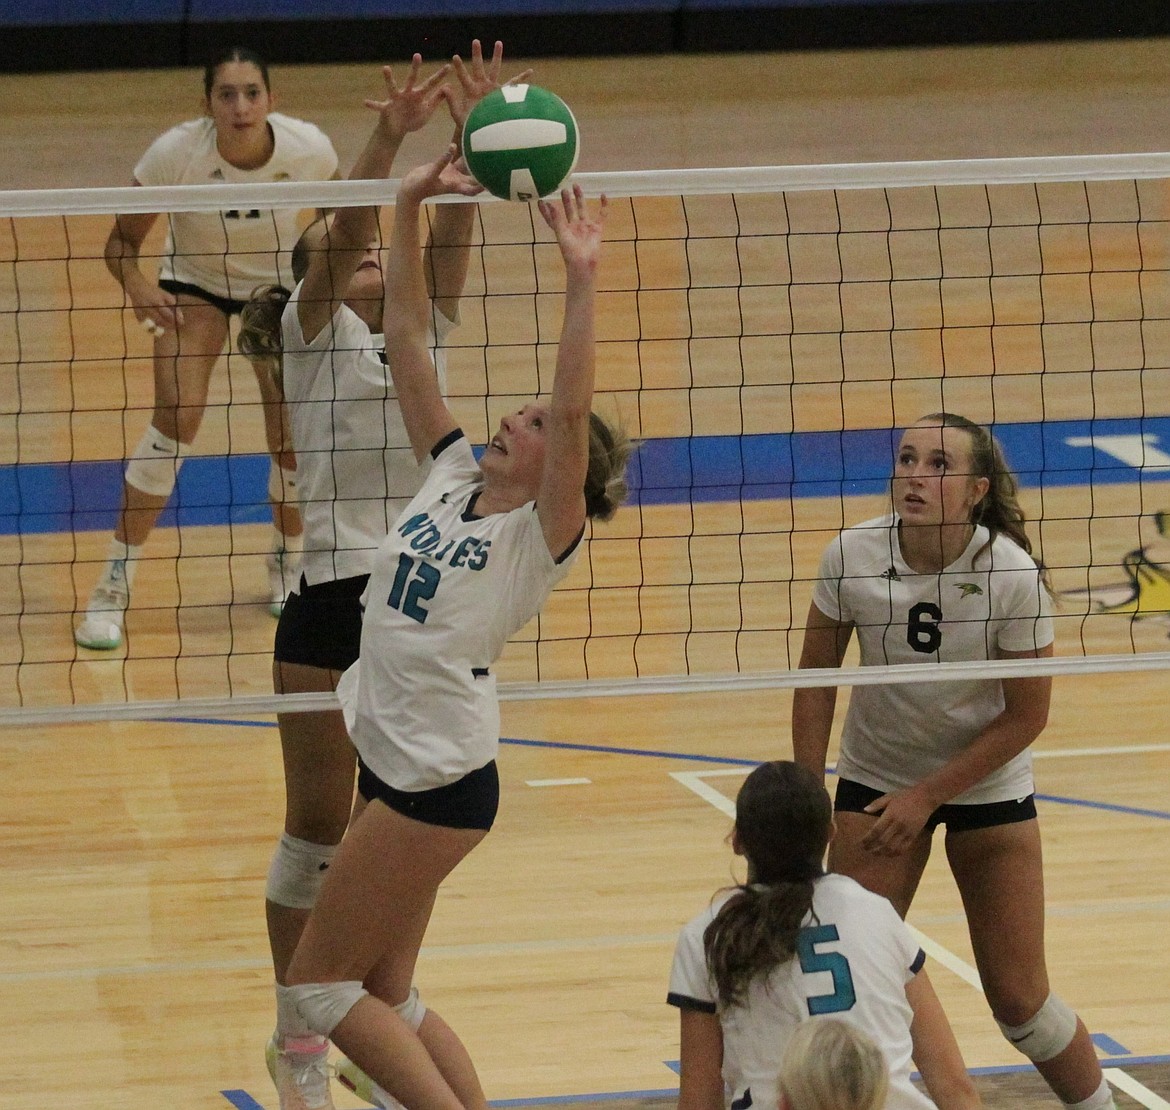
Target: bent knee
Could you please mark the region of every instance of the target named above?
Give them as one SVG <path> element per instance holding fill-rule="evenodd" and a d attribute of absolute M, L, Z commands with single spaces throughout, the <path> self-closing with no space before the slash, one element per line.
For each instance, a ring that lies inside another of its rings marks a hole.
<path fill-rule="evenodd" d="M 1078 1018 L 1074 1011 L 1056 995 L 1050 993 L 1037 1010 L 1023 1021 L 1016 1023 L 1004 1022 L 996 1012 L 997 1023 L 1005 1038 L 1018 1050 L 1035 1063 L 1042 1063 L 1058 1056 L 1073 1042 L 1078 1030 Z"/>

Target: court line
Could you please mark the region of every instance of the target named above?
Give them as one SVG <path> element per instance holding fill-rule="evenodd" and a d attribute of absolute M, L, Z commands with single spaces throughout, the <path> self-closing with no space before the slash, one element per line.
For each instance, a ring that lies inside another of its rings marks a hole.
<path fill-rule="evenodd" d="M 677 1098 L 678 1086 L 670 1088 L 592 1093 L 582 1095 L 536 1096 L 524 1098 L 489 1100 L 488 1105 L 499 1110 L 514 1108 L 560 1105 L 578 1102 L 583 1103 L 654 1098 Z M 1104 1058 L 1100 1061 L 1103 1066 L 1124 1064 L 1128 1066 L 1161 1065 L 1170 1063 L 1170 1055 L 1153 1055 Z M 1030 1063 L 973 1068 L 969 1072 L 974 1076 L 990 1076 L 1035 1073 Z M 1149 1110 L 1161 1110 L 1168 1105 L 1164 1102 L 1154 1102 Z M 1137 1086 L 1141 1086 L 1125 1073 L 1119 1073 Z M 1147 1091 L 1150 1096 L 1156 1099 L 1161 1097 Z"/>
<path fill-rule="evenodd" d="M 669 776 L 733 819 L 735 815 L 735 803 L 731 798 L 702 782 L 703 778 L 728 776 L 736 773 L 729 769 L 714 771 L 669 772 Z M 946 967 L 982 994 L 982 986 L 978 971 L 950 951 L 907 923 L 912 933 L 929 956 Z M 1170 1104 L 1119 1069 L 1105 1069 L 1105 1078 L 1115 1087 L 1122 1090 L 1150 1110 L 1170 1110 Z"/>
<path fill-rule="evenodd" d="M 1151 1091 L 1127 1073 L 1116 1068 L 1105 1068 L 1104 1074 L 1109 1083 L 1132 1097 L 1150 1110 L 1170 1110 L 1170 1102 Z"/>

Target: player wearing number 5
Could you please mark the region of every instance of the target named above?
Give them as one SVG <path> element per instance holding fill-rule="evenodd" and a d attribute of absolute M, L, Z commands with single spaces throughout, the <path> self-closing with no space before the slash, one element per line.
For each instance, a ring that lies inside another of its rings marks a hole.
<path fill-rule="evenodd" d="M 452 1030 L 420 1001 L 413 982 L 416 961 L 441 882 L 486 835 L 497 813 L 499 709 L 491 668 L 510 636 L 538 612 L 553 587 L 565 576 L 583 540 L 587 517 L 610 518 L 624 495 L 628 442 L 590 412 L 594 387 L 594 315 L 605 203 L 591 213 L 579 189 L 540 205 L 540 214 L 555 236 L 565 268 L 564 317 L 550 398 L 505 417 L 479 462 L 440 394 L 427 340 L 431 315 L 420 246 L 420 205 L 443 192 L 472 196 L 480 190 L 454 158 L 454 145 L 440 159 L 407 175 L 400 188 L 386 265 L 385 347 L 404 422 L 417 460 L 431 459 L 430 474 L 377 551 L 366 591 L 359 660 L 345 672 L 337 690 L 359 758 L 358 803 L 289 967 L 287 996 L 318 1035 L 330 1037 L 379 1088 L 406 1106 L 482 1110 L 486 1104 L 472 1062 Z M 389 1099 L 345 1067 L 340 1074 L 385 1106 Z"/>
<path fill-rule="evenodd" d="M 887 1110 L 915 1110 L 936 1105 L 944 1110 L 968 1110 L 981 1106 L 946 1018 L 923 966 L 925 958 L 911 932 L 888 902 L 846 877 L 823 873 L 822 862 L 832 831 L 832 805 L 820 777 L 791 761 L 775 761 L 756 767 L 738 792 L 732 847 L 747 860 L 747 882 L 722 894 L 683 928 L 677 944 L 667 1000 L 680 1009 L 680 1110 L 772 1110 L 779 1104 L 781 1064 L 789 1040 L 800 1024 L 830 1015 L 863 1029 L 882 1051 L 891 1074 Z M 932 1098 L 927 1098 L 910 1080 L 912 1058 L 920 1069 Z"/>
<path fill-rule="evenodd" d="M 1009 679 L 866 685 L 854 687 L 841 737 L 835 805 L 838 831 L 830 853 L 830 867 L 889 899 L 904 917 L 911 904 L 929 856 L 935 827 L 946 825 L 946 854 L 964 904 L 977 967 L 991 1009 L 1007 1040 L 1028 1056 L 1066 1106 L 1097 1110 L 1114 1105 L 1085 1026 L 1050 989 L 1045 959 L 1043 873 L 1029 747 L 1047 722 L 1051 681 L 1045 676 L 1022 676 Z M 1032 557 L 1015 481 L 993 436 L 964 417 L 938 412 L 907 428 L 898 447 L 892 483 L 893 513 L 845 530 L 824 553 L 810 608 L 800 667 L 837 668 L 856 630 L 862 666 L 1028 658 L 1052 655 L 1053 628 L 1045 576 Z M 815 774 L 823 776 L 835 706 L 835 687 L 796 690 L 792 723 L 795 758 Z"/>

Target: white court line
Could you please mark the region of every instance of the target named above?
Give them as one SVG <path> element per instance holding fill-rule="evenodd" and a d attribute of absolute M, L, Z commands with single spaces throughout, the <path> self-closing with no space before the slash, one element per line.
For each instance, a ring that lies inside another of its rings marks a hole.
<path fill-rule="evenodd" d="M 591 784 L 591 780 L 583 777 L 569 777 L 567 778 L 558 778 L 527 780 L 525 784 L 530 787 L 544 787 Z"/>
<path fill-rule="evenodd" d="M 728 816 L 734 818 L 735 808 L 734 801 L 702 780 L 707 778 L 746 774 L 750 768 L 729 768 L 709 771 L 669 772 L 671 777 Z M 913 927 L 908 926 L 926 953 L 982 993 L 981 981 L 976 969 Z M 1170 1103 L 1150 1091 L 1126 1073 L 1116 1068 L 1103 1070 L 1104 1077 L 1114 1086 L 1128 1094 L 1150 1110 L 1170 1110 Z"/>
<path fill-rule="evenodd" d="M 1151 1091 L 1124 1071 L 1116 1068 L 1105 1068 L 1102 1072 L 1110 1084 L 1121 1090 L 1150 1110 L 1170 1110 L 1170 1102 Z"/>

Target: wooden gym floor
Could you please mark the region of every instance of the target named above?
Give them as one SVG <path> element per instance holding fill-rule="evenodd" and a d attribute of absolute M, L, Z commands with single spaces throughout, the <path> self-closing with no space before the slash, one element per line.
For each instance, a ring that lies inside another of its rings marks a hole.
<path fill-rule="evenodd" d="M 202 1110 L 275 1108 L 262 1057 L 273 1009 L 261 904 L 264 872 L 283 809 L 279 753 L 271 721 L 169 720 L 0 729 L 2 871 L 0 875 L 0 1002 L 12 1033 L 0 1110 L 181 1107 Z M 443 890 L 419 968 L 422 993 L 466 1038 L 493 1101 L 605 1101 L 655 1110 L 670 1103 L 678 1019 L 663 1001 L 676 929 L 731 877 L 727 808 L 746 765 L 790 753 L 786 691 L 504 703 L 503 806 L 497 828 Z M 1161 150 L 1170 97 L 1165 42 L 1123 43 L 726 58 L 540 62 L 536 77 L 572 102 L 586 138 L 581 170 Z M 1170 746 L 1165 739 L 1165 679 L 1160 672 L 1060 679 L 1050 726 L 1035 749 L 1046 850 L 1049 961 L 1055 988 L 1080 1011 L 1117 1077 L 1119 1106 L 1170 1106 L 1170 971 L 1165 939 L 1170 916 Z M 9 188 L 124 184 L 139 153 L 162 128 L 197 111 L 197 73 L 0 76 L 0 183 Z M 928 944 L 934 980 L 991 1108 L 1056 1105 L 995 1030 L 973 975 L 961 910 L 943 863 L 933 860 L 910 920 Z M 3 688 L 4 705 L 77 691 L 81 700 L 154 699 L 199 686 L 206 660 L 173 665 L 91 657 L 72 663 L 62 681 L 48 665 Z M 377 89 L 373 67 L 309 67 L 276 72 L 285 110 L 317 120 L 332 134 L 347 166 L 367 132 L 359 100 Z M 221 627 L 212 613 L 177 631 L 221 655 L 227 642 L 243 654 L 233 689 L 263 693 L 272 622 L 255 602 Z M 84 594 L 89 582 L 71 580 L 71 536 L 5 542 L 4 563 L 23 566 L 3 589 Z M 184 555 L 213 550 L 197 589 L 212 589 L 226 567 L 261 595 L 262 528 L 249 525 L 230 536 L 185 535 Z M 1099 618 L 1093 651 L 1164 650 L 1164 625 Z M 22 628 L 21 650 L 63 659 L 71 617 L 61 608 L 50 621 Z M 177 536 L 156 534 L 153 597 L 173 588 Z M 1170 508 L 1149 491 L 1117 486 L 1110 496 L 1139 513 Z M 1076 518 L 1079 493 L 1069 489 L 1044 504 L 1046 516 Z M 1054 559 L 1075 566 L 1076 527 L 1051 542 Z M 112 457 L 94 421 L 79 457 Z M 828 528 L 838 507 L 808 505 L 810 527 Z M 79 536 L 79 557 L 101 558 L 105 536 Z M 442 139 L 427 134 L 404 152 L 403 169 Z M 143 632 L 163 656 L 169 635 L 143 619 Z M 1100 557 L 1117 565 L 1134 540 L 1128 534 Z M 1123 389 L 1108 402 L 1122 415 L 1132 403 Z M 849 520 L 873 510 L 870 502 L 844 507 Z M 616 535 L 645 523 L 631 512 Z"/>

